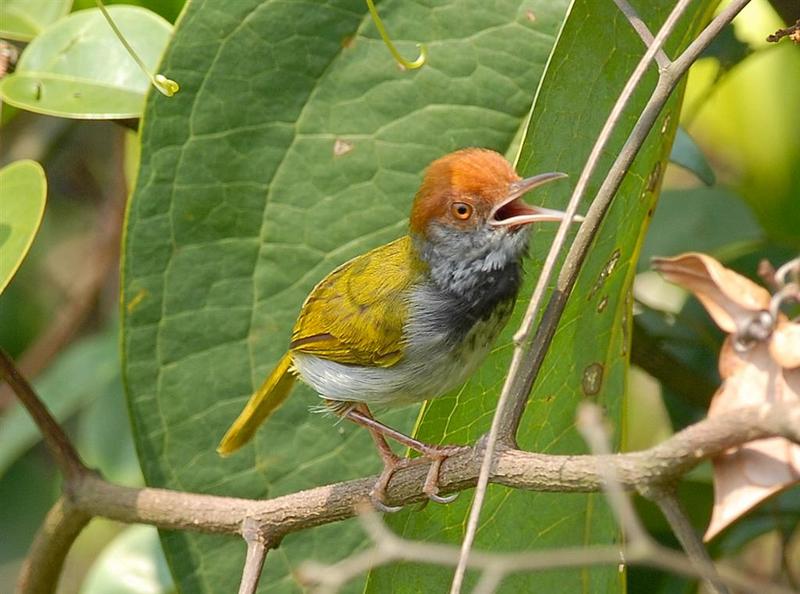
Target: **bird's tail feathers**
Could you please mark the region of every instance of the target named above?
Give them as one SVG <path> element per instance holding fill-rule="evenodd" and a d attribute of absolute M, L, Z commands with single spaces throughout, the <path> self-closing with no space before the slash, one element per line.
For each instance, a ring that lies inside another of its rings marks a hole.
<path fill-rule="evenodd" d="M 230 455 L 248 442 L 252 437 L 257 429 L 286 399 L 290 393 L 296 378 L 292 372 L 292 356 L 288 353 L 283 356 L 274 369 L 261 386 L 250 398 L 242 412 L 230 427 L 218 445 L 217 452 L 223 456 Z"/>

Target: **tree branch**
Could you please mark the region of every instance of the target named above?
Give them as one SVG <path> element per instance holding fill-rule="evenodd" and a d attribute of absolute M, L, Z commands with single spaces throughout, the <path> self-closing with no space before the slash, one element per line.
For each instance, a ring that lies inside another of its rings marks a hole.
<path fill-rule="evenodd" d="M 762 438 L 780 436 L 800 443 L 800 405 L 775 404 L 767 407 L 748 407 L 702 421 L 676 434 L 661 444 L 645 451 L 602 456 L 584 455 L 548 455 L 503 448 L 498 452 L 491 479 L 495 483 L 526 490 L 549 492 L 596 492 L 602 489 L 603 479 L 600 465 L 611 466 L 626 490 L 646 491 L 658 486 L 671 484 L 702 461 L 736 445 Z M 359 504 L 367 500 L 377 477 L 368 477 L 315 488 L 267 500 L 255 500 L 188 493 L 155 488 L 131 488 L 112 484 L 93 474 L 84 474 L 72 486 L 68 495 L 75 507 L 89 514 L 127 523 L 145 523 L 168 529 L 215 533 L 239 534 L 248 519 L 275 543 L 287 534 L 353 517 Z M 480 451 L 476 446 L 443 462 L 439 485 L 444 493 L 460 491 L 476 485 Z M 421 459 L 396 472 L 390 483 L 388 504 L 404 505 L 427 500 L 421 488 L 429 466 L 428 460 Z"/>
<path fill-rule="evenodd" d="M 20 571 L 16 590 L 17 594 L 54 594 L 64 561 L 73 542 L 90 520 L 90 516 L 74 508 L 67 498 L 62 496 L 54 505 L 48 513 L 43 524 L 37 534 Z"/>
<path fill-rule="evenodd" d="M 36 394 L 32 387 L 19 371 L 11 357 L 0 347 L 0 378 L 4 379 L 16 394 L 31 416 L 41 432 L 45 443 L 67 481 L 80 474 L 88 471 L 81 460 L 65 433 Z"/>

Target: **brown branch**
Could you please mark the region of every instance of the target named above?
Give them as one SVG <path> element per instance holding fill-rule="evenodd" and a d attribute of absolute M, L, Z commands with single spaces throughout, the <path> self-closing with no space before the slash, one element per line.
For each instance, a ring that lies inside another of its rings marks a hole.
<path fill-rule="evenodd" d="M 19 371 L 11 358 L 0 347 L 0 378 L 4 379 L 16 394 L 31 416 L 38 427 L 45 443 L 67 481 L 78 475 L 88 471 L 63 430 L 47 409 L 43 402 L 39 399 L 32 387 Z"/>
<path fill-rule="evenodd" d="M 36 536 L 20 572 L 16 590 L 17 594 L 51 594 L 55 592 L 63 564 L 71 545 L 90 520 L 90 516 L 74 508 L 67 498 L 62 496 L 50 510 Z"/>
<path fill-rule="evenodd" d="M 595 492 L 601 490 L 603 479 L 598 464 L 612 467 L 624 489 L 642 491 L 673 483 L 703 460 L 716 455 L 735 445 L 766 437 L 781 436 L 800 443 L 800 405 L 777 405 L 744 408 L 700 422 L 676 434 L 661 444 L 645 451 L 607 456 L 577 455 L 549 455 L 506 449 L 499 450 L 491 482 L 526 490 L 552 492 Z M 367 500 L 377 477 L 369 477 L 315 488 L 267 500 L 255 500 L 187 493 L 155 488 L 131 488 L 112 484 L 93 474 L 84 474 L 74 481 L 69 494 L 74 505 L 86 513 L 128 523 L 152 524 L 162 528 L 200 532 L 239 534 L 248 518 L 275 543 L 287 534 L 353 517 L 357 506 Z M 443 493 L 459 491 L 475 485 L 479 468 L 479 448 L 472 448 L 449 459 L 441 467 L 440 486 Z M 405 505 L 426 500 L 422 487 L 429 465 L 425 459 L 397 471 L 389 485 L 389 505 Z"/>
<path fill-rule="evenodd" d="M 242 535 L 247 545 L 247 552 L 238 594 L 255 594 L 268 550 L 275 547 L 278 543 L 273 543 L 260 528 L 256 522 L 251 518 L 247 518 L 243 523 L 242 530 Z"/>
<path fill-rule="evenodd" d="M 800 44 L 800 19 L 798 19 L 793 26 L 785 28 L 779 29 L 773 34 L 769 35 L 765 40 L 772 43 L 778 43 L 782 38 L 787 37 L 792 40 L 796 44 Z"/>

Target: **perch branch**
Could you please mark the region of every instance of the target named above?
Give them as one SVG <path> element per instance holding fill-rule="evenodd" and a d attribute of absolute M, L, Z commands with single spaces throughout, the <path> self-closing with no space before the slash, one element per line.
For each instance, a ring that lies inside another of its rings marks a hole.
<path fill-rule="evenodd" d="M 595 492 L 601 490 L 603 481 L 597 463 L 612 467 L 624 489 L 641 491 L 672 483 L 702 461 L 736 445 L 767 437 L 781 436 L 800 443 L 800 405 L 776 404 L 739 409 L 692 425 L 653 448 L 639 452 L 603 456 L 583 455 L 548 455 L 508 449 L 498 451 L 491 482 L 526 490 L 552 492 Z M 367 500 L 377 477 L 368 477 L 310 489 L 267 500 L 255 500 L 187 493 L 155 488 L 133 488 L 116 485 L 90 473 L 80 476 L 69 491 L 70 499 L 77 508 L 87 513 L 126 523 L 146 523 L 167 529 L 199 532 L 239 534 L 248 517 L 275 543 L 287 534 L 353 517 L 357 506 Z M 389 485 L 388 504 L 404 505 L 427 500 L 421 488 L 429 466 L 428 460 L 422 459 L 397 471 Z M 440 478 L 441 491 L 445 493 L 463 490 L 476 484 L 479 468 L 478 449 L 472 448 L 443 462 Z"/>

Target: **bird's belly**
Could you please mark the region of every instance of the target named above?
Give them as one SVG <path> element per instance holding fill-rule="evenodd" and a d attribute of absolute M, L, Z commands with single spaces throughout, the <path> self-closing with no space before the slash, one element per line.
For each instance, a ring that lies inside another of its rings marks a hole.
<path fill-rule="evenodd" d="M 334 400 L 362 402 L 370 404 L 398 405 L 437 397 L 464 382 L 482 362 L 508 318 L 513 302 L 505 306 L 499 306 L 495 312 L 485 319 L 477 321 L 458 341 L 449 340 L 445 331 L 438 335 L 431 332 L 418 333 L 414 335 L 413 329 L 402 360 L 390 367 L 377 367 L 342 364 L 305 353 L 293 354 L 294 365 L 302 380 L 318 392 L 321 397 Z"/>

